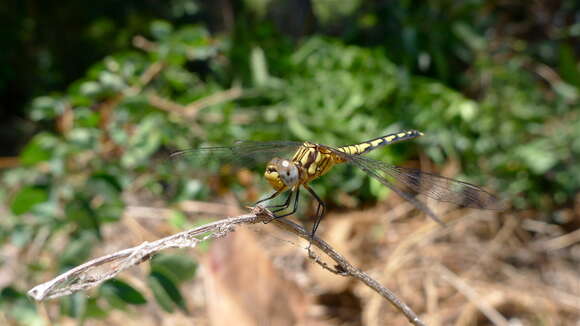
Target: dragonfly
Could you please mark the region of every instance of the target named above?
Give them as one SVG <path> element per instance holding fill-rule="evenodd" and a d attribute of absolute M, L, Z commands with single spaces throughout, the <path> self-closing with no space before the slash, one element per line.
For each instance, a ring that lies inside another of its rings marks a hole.
<path fill-rule="evenodd" d="M 277 141 L 266 142 L 248 141 L 239 141 L 231 146 L 207 147 L 177 151 L 171 154 L 173 158 L 185 155 L 228 157 L 235 160 L 257 160 L 264 155 L 271 158 L 265 169 L 264 176 L 266 180 L 274 190 L 272 194 L 256 202 L 255 206 L 273 199 L 284 193 L 288 193 L 282 204 L 265 206 L 272 212 L 273 219 L 285 217 L 294 214 L 297 210 L 301 188 L 303 188 L 314 198 L 317 203 L 314 225 L 309 235 L 312 240 L 326 211 L 326 205 L 309 184 L 314 180 L 326 174 L 336 165 L 345 163 L 355 166 L 412 204 L 438 223 L 444 225 L 443 221 L 426 205 L 415 197 L 419 194 L 442 202 L 448 202 L 463 207 L 481 209 L 501 209 L 500 201 L 496 196 L 480 187 L 472 184 L 423 171 L 419 169 L 401 167 L 367 157 L 362 155 L 378 148 L 423 136 L 422 132 L 415 130 L 408 130 L 393 133 L 356 144 L 338 147 L 309 142 Z M 274 155 L 293 152 L 291 158 L 282 158 Z"/>

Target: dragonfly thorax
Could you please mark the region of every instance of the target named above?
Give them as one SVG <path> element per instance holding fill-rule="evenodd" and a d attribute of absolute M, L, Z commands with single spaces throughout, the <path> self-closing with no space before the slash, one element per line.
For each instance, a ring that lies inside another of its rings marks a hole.
<path fill-rule="evenodd" d="M 264 175 L 266 179 L 275 190 L 280 191 L 286 189 L 291 189 L 298 185 L 300 180 L 300 176 L 299 169 L 295 163 L 289 160 L 285 159 L 277 158 L 273 158 L 268 164 L 265 171 Z"/>

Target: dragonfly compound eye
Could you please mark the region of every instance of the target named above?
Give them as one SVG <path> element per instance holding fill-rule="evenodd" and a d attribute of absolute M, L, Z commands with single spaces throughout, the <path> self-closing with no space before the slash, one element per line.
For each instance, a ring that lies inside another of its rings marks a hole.
<path fill-rule="evenodd" d="M 280 160 L 278 163 L 278 172 L 280 177 L 285 185 L 290 188 L 298 184 L 299 178 L 299 172 L 297 166 L 292 162 L 288 160 Z"/>
<path fill-rule="evenodd" d="M 285 181 L 286 176 L 283 176 L 283 173 L 286 173 L 288 169 L 284 167 L 283 161 L 287 161 L 279 158 L 273 158 L 268 164 L 265 171 L 264 175 L 266 179 L 274 189 L 280 191 L 288 187 Z"/>

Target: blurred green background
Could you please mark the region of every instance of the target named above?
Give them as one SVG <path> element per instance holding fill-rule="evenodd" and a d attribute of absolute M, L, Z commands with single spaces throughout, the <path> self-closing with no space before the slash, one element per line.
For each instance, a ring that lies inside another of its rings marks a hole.
<path fill-rule="evenodd" d="M 484 185 L 506 199 L 511 208 L 535 219 L 572 230 L 578 228 L 578 191 L 580 187 L 580 3 L 572 0 L 527 3 L 518 1 L 350 1 L 231 0 L 103 1 L 88 3 L 67 0 L 56 3 L 37 1 L 10 1 L 0 8 L 2 44 L 0 55 L 0 117 L 0 195 L 1 205 L 0 242 L 20 252 L 20 277 L 8 277 L 0 285 L 0 306 L 5 312 L 4 318 L 16 324 L 40 323 L 36 306 L 24 296 L 30 286 L 93 257 L 92 249 L 101 245 L 103 225 L 118 222 L 128 204 L 145 204 L 167 208 L 186 200 L 218 200 L 220 193 L 199 175 L 222 175 L 220 164 L 202 165 L 188 159 L 169 161 L 168 154 L 177 149 L 232 143 L 236 139 L 269 140 L 307 140 L 333 145 L 351 144 L 403 129 L 418 129 L 426 134 L 423 138 L 373 153 L 373 157 L 398 164 L 419 159 L 430 162 L 436 172 L 454 163 L 457 178 Z M 140 292 L 120 280 L 107 283 L 95 298 L 72 296 L 61 301 L 61 313 L 81 319 L 101 318 L 110 310 L 145 302 Z M 316 190 L 336 209 L 345 194 L 362 203 L 384 198 L 389 192 L 353 169 L 341 168 L 316 182 Z M 178 284 L 191 276 L 167 271 L 193 270 L 193 258 L 168 256 L 157 259 L 149 277 L 164 308 L 184 307 Z M 243 204 L 265 193 L 249 194 L 244 183 L 235 177 L 220 181 L 221 187 L 235 193 Z M 56 261 L 37 260 L 24 255 L 33 243 L 50 252 L 55 242 L 64 249 Z M 190 226 L 176 208 L 172 223 L 177 229 Z M 7 255 L 0 259 L 0 269 L 10 264 Z M 99 296 L 108 297 L 109 309 L 102 306 Z"/>

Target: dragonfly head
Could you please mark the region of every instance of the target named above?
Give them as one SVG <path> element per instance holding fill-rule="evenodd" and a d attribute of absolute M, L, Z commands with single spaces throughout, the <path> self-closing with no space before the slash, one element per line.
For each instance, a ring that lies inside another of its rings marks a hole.
<path fill-rule="evenodd" d="M 268 164 L 265 171 L 264 175 L 266 179 L 274 189 L 278 191 L 291 188 L 299 184 L 299 171 L 297 166 L 291 161 L 286 159 L 274 158 Z"/>

